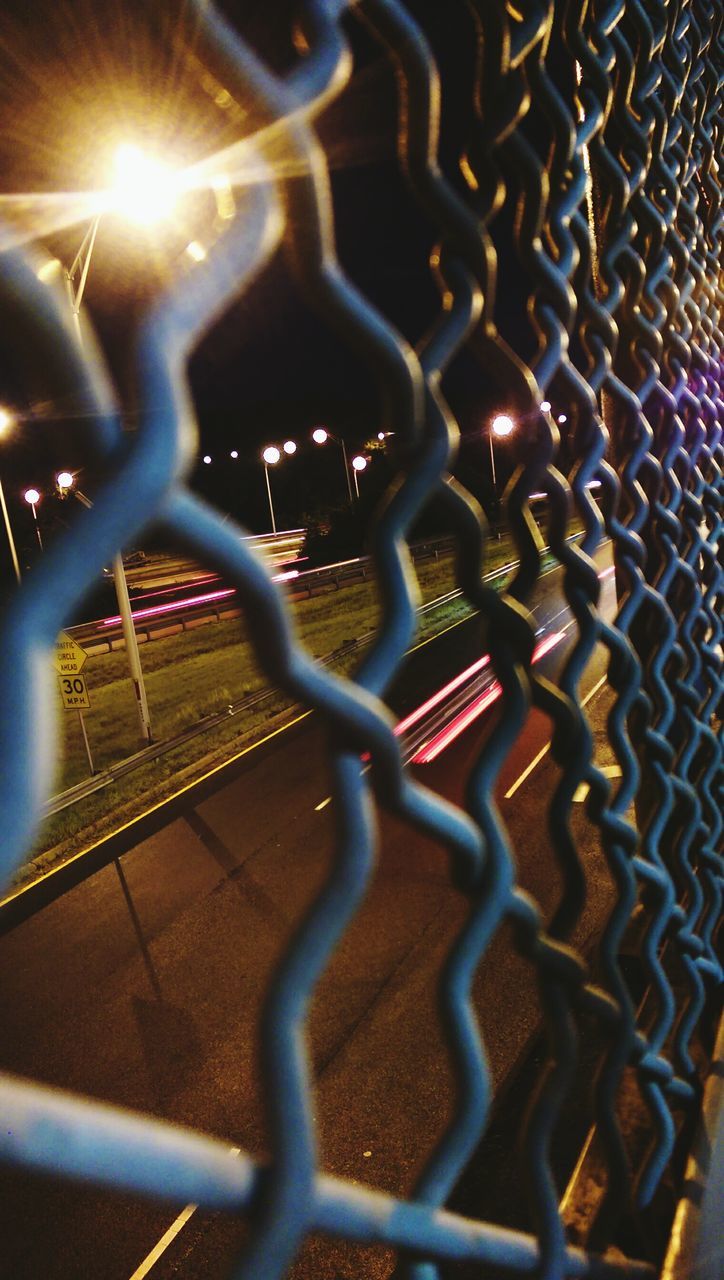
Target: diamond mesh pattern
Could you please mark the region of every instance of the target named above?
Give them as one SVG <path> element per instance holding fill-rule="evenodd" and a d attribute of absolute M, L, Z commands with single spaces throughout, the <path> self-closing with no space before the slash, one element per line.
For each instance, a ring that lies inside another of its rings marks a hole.
<path fill-rule="evenodd" d="M 48 788 L 56 732 L 45 687 L 47 654 L 70 611 L 108 560 L 152 519 L 174 540 L 216 567 L 239 592 L 259 662 L 270 681 L 319 713 L 328 727 L 337 830 L 334 866 L 266 992 L 260 1035 L 272 1160 L 265 1170 L 213 1140 L 9 1079 L 0 1086 L 2 1158 L 171 1200 L 249 1214 L 253 1231 L 233 1274 L 258 1280 L 282 1276 L 312 1229 L 415 1251 L 410 1277 L 432 1280 L 442 1259 L 556 1276 L 648 1272 L 644 1263 L 601 1260 L 567 1244 L 551 1167 L 551 1147 L 578 1061 L 581 1017 L 594 1020 L 606 1046 L 595 1086 L 597 1127 L 606 1153 L 607 1190 L 594 1242 L 603 1253 L 623 1211 L 650 1203 L 672 1158 L 677 1114 L 694 1108 L 701 1092 L 690 1045 L 708 993 L 723 976 L 714 944 L 722 903 L 721 745 L 715 730 L 721 706 L 722 280 L 721 166 L 724 17 L 716 0 L 538 0 L 518 7 L 495 0 L 468 0 L 464 7 L 479 44 L 472 132 L 458 143 L 463 184 L 438 163 L 441 83 L 422 23 L 398 0 L 305 0 L 299 10 L 308 50 L 286 79 L 271 72 L 209 3 L 193 0 L 199 23 L 198 58 L 224 86 L 254 103 L 256 130 L 245 145 L 259 175 L 207 260 L 161 298 L 136 335 L 135 373 L 141 416 L 132 439 L 122 434 L 116 393 L 89 333 L 81 351 L 64 298 L 38 276 L 40 256 L 8 247 L 0 258 L 0 299 L 8 346 L 32 344 L 54 395 L 72 391 L 94 418 L 114 476 L 21 585 L 2 618 L 1 662 L 16 673 L 0 726 L 2 867 L 6 883 L 30 844 Z M 353 680 L 336 677 L 308 658 L 270 575 L 233 528 L 185 487 L 196 440 L 184 364 L 211 321 L 250 286 L 282 242 L 303 295 L 366 363 L 396 437 L 400 476 L 377 516 L 371 540 L 383 611 L 376 639 Z M 450 874 L 470 898 L 471 912 L 442 974 L 441 1002 L 458 1088 L 454 1114 L 408 1200 L 399 1200 L 322 1175 L 316 1151 L 313 1094 L 304 1043 L 309 998 L 374 874 L 376 805 L 435 838 L 450 851 Z M 437 321 L 415 351 L 343 272 L 336 257 L 329 177 L 314 118 L 345 86 L 353 69 L 346 31 L 362 21 L 396 67 L 399 98 L 399 161 L 410 191 L 439 235 L 431 268 L 442 298 Z M 444 501 L 457 544 L 459 584 L 485 620 L 492 664 L 503 691 L 501 714 L 467 781 L 464 809 L 444 801 L 404 769 L 385 697 L 415 633 L 416 586 L 405 542 L 413 522 L 432 496 Z M 528 1236 L 441 1210 L 488 1125 L 492 1087 L 470 987 L 493 937 L 506 919 L 538 981 L 550 1050 L 523 1128 L 528 1192 L 536 1233 Z M 504 595 L 482 584 L 490 532 L 479 507 L 453 477 L 459 431 L 441 388 L 442 373 L 465 347 L 504 384 L 520 422 L 516 469 L 505 498 L 520 563 Z M 537 903 L 519 887 L 512 839 L 494 799 L 494 785 L 532 705 L 549 717 L 559 778 L 545 814 L 563 885 L 557 907 L 546 927 Z M 561 565 L 576 636 L 556 684 L 534 669 L 535 626 L 529 606 L 540 573 L 542 540 L 530 513 L 531 494 L 547 495 L 547 541 Z M 586 901 L 586 876 L 570 821 L 573 797 L 582 782 L 618 896 L 600 944 L 596 979 L 570 942 Z M 608 652 L 609 738 L 622 774 L 613 787 L 593 761 L 593 737 L 579 691 L 582 673 L 597 644 Z M 625 1070 L 633 1067 L 650 1111 L 651 1145 L 640 1169 L 630 1169 L 615 1103 Z M 643 911 L 640 952 L 656 1015 L 643 1025 L 621 969 L 621 943 L 636 908 Z M 496 329 L 496 303 L 508 274 L 527 283 L 526 350 L 514 350 Z M 605 536 L 612 541 L 620 603 L 614 624 L 601 617 L 594 554 Z M 505 199 L 516 205 L 512 254 L 496 255 L 494 222 Z M 553 396 L 571 407 L 561 428 L 540 404 Z M 572 513 L 583 523 L 582 540 L 567 540 Z M 591 498 L 592 480 L 601 483 L 601 509 Z"/>

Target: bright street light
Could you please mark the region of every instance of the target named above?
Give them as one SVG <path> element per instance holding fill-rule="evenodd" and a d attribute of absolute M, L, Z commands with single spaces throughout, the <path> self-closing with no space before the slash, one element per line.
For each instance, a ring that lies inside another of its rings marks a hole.
<path fill-rule="evenodd" d="M 180 193 L 178 175 L 171 168 L 144 152 L 134 144 L 124 143 L 117 148 L 114 159 L 113 180 L 108 195 L 108 212 L 117 213 L 140 226 L 148 226 L 169 216 L 172 211 Z"/>
<path fill-rule="evenodd" d="M 352 491 L 350 477 L 350 470 L 344 441 L 328 432 L 324 427 L 316 427 L 312 433 L 312 439 L 314 443 L 321 445 L 325 444 L 328 439 L 339 445 L 342 450 L 344 462 L 345 474 L 349 502 L 352 504 Z M 357 487 L 356 475 L 355 477 L 355 486 Z"/>
<path fill-rule="evenodd" d="M 148 225 L 165 217 L 170 213 L 180 193 L 179 176 L 166 166 L 146 155 L 135 144 L 125 143 L 118 147 L 115 154 L 112 180 L 97 214 L 90 223 L 70 268 L 65 272 L 68 295 L 79 344 L 84 345 L 80 319 L 80 310 L 89 272 L 98 229 L 103 214 L 118 214 L 138 225 Z M 138 646 L 122 556 L 120 552 L 113 558 L 113 574 L 130 674 L 143 738 L 149 744 L 152 740 L 150 718 Z M 91 502 L 76 490 L 76 496 L 85 506 L 92 506 Z"/>
<path fill-rule="evenodd" d="M 502 414 L 497 416 L 493 419 L 492 426 L 492 433 L 499 437 L 505 437 L 511 434 L 515 428 L 515 424 L 512 418 L 507 415 Z"/>
<path fill-rule="evenodd" d="M 557 420 L 559 424 L 564 425 L 567 421 L 567 415 L 563 413 L 558 416 Z"/>
<path fill-rule="evenodd" d="M 542 413 L 549 413 L 551 409 L 551 402 L 547 400 L 543 400 L 540 406 Z"/>
<path fill-rule="evenodd" d="M 204 455 L 202 459 L 203 463 L 207 465 L 211 464 L 212 460 L 211 456 L 207 454 L 208 455 Z"/>
<path fill-rule="evenodd" d="M 31 507 L 35 524 L 35 529 L 40 549 L 42 551 L 43 547 L 37 514 L 37 504 L 39 503 L 41 495 L 37 489 L 31 487 L 25 491 L 24 496 L 25 500 Z"/>
<path fill-rule="evenodd" d="M 264 464 L 266 485 L 272 527 L 272 531 L 275 535 L 277 531 L 269 473 L 269 467 L 277 465 L 281 459 L 282 455 L 279 449 L 275 446 L 271 445 L 264 448 L 261 455 Z"/>
<path fill-rule="evenodd" d="M 234 449 L 230 453 L 230 457 L 235 460 L 238 459 L 238 451 Z"/>
<path fill-rule="evenodd" d="M 0 506 L 2 512 L 14 570 L 17 582 L 21 582 L 21 576 L 18 558 L 9 518 L 5 497 L 1 481 L 0 482 Z M 9 432 L 14 422 L 13 416 L 8 410 L 0 407 L 0 438 Z"/>
<path fill-rule="evenodd" d="M 124 143 L 116 148 L 111 184 L 104 193 L 100 212 L 92 219 L 73 262 L 66 274 L 68 290 L 79 339 L 81 342 L 80 311 L 99 225 L 103 214 L 117 214 L 138 226 L 149 226 L 169 216 L 181 194 L 182 186 L 180 173 L 145 153 L 136 144 Z"/>
<path fill-rule="evenodd" d="M 285 454 L 291 456 L 296 453 L 297 447 L 296 442 L 292 440 L 286 440 L 283 445 L 283 449 Z"/>
<path fill-rule="evenodd" d="M 353 475 L 357 500 L 360 496 L 358 480 L 358 474 L 366 469 L 367 465 L 367 459 L 360 455 L 356 455 L 352 460 Z"/>
<path fill-rule="evenodd" d="M 61 471 L 56 477 L 56 483 L 59 489 L 64 490 L 73 488 L 74 478 L 73 474 L 67 471 Z"/>
<path fill-rule="evenodd" d="M 494 447 L 493 443 L 494 437 L 503 438 L 514 432 L 516 424 L 508 414 L 499 414 L 492 420 L 489 432 L 489 441 L 493 498 L 493 508 L 497 508 L 497 482 L 495 466 Z M 498 540 L 502 536 L 498 528 Z"/>

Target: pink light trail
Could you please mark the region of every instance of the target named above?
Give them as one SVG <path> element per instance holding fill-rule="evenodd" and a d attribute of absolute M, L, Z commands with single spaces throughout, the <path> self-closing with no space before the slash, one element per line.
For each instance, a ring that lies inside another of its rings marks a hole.
<path fill-rule="evenodd" d="M 425 744 L 412 759 L 413 764 L 427 764 L 435 759 L 478 717 L 502 695 L 502 688 L 496 680 L 491 687 L 472 702 L 465 710 L 461 712 L 443 729 Z M 537 645 L 533 657 L 533 662 L 537 662 L 550 651 L 563 639 L 564 632 L 556 632 Z"/>

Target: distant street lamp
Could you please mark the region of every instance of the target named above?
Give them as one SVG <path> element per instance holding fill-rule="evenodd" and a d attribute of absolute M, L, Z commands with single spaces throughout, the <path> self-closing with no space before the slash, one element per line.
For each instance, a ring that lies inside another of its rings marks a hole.
<path fill-rule="evenodd" d="M 328 439 L 339 445 L 342 450 L 344 462 L 345 476 L 349 501 L 351 505 L 353 500 L 350 473 L 345 444 L 343 440 L 333 435 L 324 428 L 318 427 L 313 430 L 312 435 L 313 442 L 319 445 L 325 444 Z M 356 476 L 355 478 L 355 485 L 357 485 Z"/>
<path fill-rule="evenodd" d="M 367 465 L 367 459 L 360 455 L 358 455 L 352 458 L 352 469 L 356 494 L 357 499 L 359 500 L 360 494 L 358 480 L 358 474 L 366 469 Z"/>
<path fill-rule="evenodd" d="M 40 549 L 43 552 L 43 546 L 37 514 L 37 506 L 41 496 L 39 491 L 35 488 L 30 488 L 25 491 L 24 496 L 25 500 L 31 507 L 35 524 L 35 529 Z"/>
<path fill-rule="evenodd" d="M 1 480 L 0 481 L 0 502 L 15 575 L 19 584 L 21 580 L 21 576 L 18 558 L 15 544 L 10 523 L 9 516 Z M 0 408 L 0 438 L 11 428 L 13 421 L 13 416 L 6 410 Z"/>
<path fill-rule="evenodd" d="M 295 441 L 289 439 L 285 441 L 283 445 L 283 449 L 284 453 L 290 456 L 294 455 L 297 450 L 297 446 Z"/>
<path fill-rule="evenodd" d="M 269 467 L 277 465 L 281 459 L 281 451 L 275 446 L 267 446 L 262 453 L 262 459 L 264 464 L 266 484 L 272 527 L 272 531 L 275 535 L 277 530 L 269 474 Z"/>
<path fill-rule="evenodd" d="M 512 418 L 508 415 L 501 414 L 496 416 L 492 422 L 489 437 L 492 481 L 494 497 L 497 497 L 497 486 L 493 440 L 494 436 L 500 438 L 504 438 L 511 434 L 515 429 L 515 424 Z"/>
<path fill-rule="evenodd" d="M 493 500 L 493 514 L 497 513 L 498 503 L 497 481 L 495 467 L 494 444 L 494 437 L 504 438 L 510 435 L 515 429 L 515 422 L 508 414 L 498 414 L 492 421 L 489 432 L 489 439 Z M 498 520 L 497 539 L 502 538 Z"/>

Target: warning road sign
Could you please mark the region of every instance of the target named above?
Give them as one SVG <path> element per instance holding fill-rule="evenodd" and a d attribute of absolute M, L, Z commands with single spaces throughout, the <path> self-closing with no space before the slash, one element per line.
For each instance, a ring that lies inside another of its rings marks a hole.
<path fill-rule="evenodd" d="M 65 709 L 74 709 L 81 710 L 90 708 L 90 700 L 86 684 L 85 677 L 78 675 L 60 676 L 59 682 L 61 697 Z"/>
<path fill-rule="evenodd" d="M 61 632 L 55 642 L 55 651 L 54 664 L 60 676 L 70 676 L 77 675 L 82 669 L 87 659 L 87 653 L 72 637 L 65 632 Z"/>

